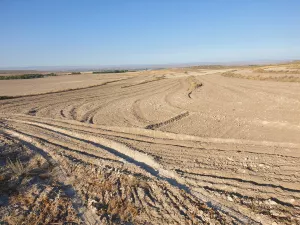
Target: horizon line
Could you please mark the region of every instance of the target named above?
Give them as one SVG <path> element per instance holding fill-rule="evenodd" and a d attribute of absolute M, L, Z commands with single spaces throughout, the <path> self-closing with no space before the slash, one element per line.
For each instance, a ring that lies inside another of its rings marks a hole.
<path fill-rule="evenodd" d="M 56 70 L 61 69 L 59 70 L 80 69 L 98 69 L 121 68 L 127 68 L 131 69 L 136 68 L 146 68 L 169 67 L 176 66 L 174 67 L 189 66 L 195 66 L 199 65 L 203 66 L 216 65 L 230 66 L 230 65 L 234 66 L 241 65 L 248 65 L 251 63 L 261 64 L 276 63 L 291 62 L 300 60 L 300 59 L 284 59 L 280 60 L 270 59 L 263 59 L 259 60 L 251 60 L 229 61 L 218 61 L 197 62 L 177 63 L 166 63 L 156 64 L 158 63 L 150 64 L 127 64 L 95 65 L 64 65 L 42 66 L 0 66 L 0 70 L 49 70 L 51 69 Z"/>

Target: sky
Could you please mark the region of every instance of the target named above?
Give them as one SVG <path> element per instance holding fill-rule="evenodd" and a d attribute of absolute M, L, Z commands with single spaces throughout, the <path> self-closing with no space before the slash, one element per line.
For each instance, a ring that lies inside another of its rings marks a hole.
<path fill-rule="evenodd" d="M 88 66 L 156 64 L 216 62 L 233 62 L 259 60 L 283 60 L 300 59 L 300 0 L 294 0 L 96 0 L 0 0 L 0 67 L 65 66 Z"/>

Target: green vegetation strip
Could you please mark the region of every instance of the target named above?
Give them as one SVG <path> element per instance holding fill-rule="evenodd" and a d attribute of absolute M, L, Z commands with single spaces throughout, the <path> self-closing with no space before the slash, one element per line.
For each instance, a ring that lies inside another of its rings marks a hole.
<path fill-rule="evenodd" d="M 17 98 L 15 96 L 0 96 L 0 100 L 10 99 Z"/>
<path fill-rule="evenodd" d="M 0 80 L 6 80 L 23 79 L 27 79 L 42 78 L 50 76 L 58 76 L 54 73 L 50 73 L 48 74 L 28 74 L 18 75 L 4 76 L 0 76 Z"/>
<path fill-rule="evenodd" d="M 97 74 L 110 73 L 125 73 L 130 71 L 128 70 L 105 70 L 101 71 L 94 71 L 93 74 Z"/>

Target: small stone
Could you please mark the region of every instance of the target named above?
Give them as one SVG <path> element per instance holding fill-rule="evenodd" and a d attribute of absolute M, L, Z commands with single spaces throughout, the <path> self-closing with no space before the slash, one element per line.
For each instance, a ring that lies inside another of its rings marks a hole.
<path fill-rule="evenodd" d="M 232 158 L 228 157 L 226 158 L 230 161 L 234 161 Z"/>
<path fill-rule="evenodd" d="M 227 200 L 231 202 L 233 202 L 233 198 L 231 196 L 227 196 Z"/>
<path fill-rule="evenodd" d="M 276 205 L 278 204 L 274 201 L 270 199 L 266 201 L 267 204 L 272 205 Z"/>
<path fill-rule="evenodd" d="M 279 215 L 276 211 L 272 210 L 271 209 L 270 214 L 276 217 L 280 216 Z"/>

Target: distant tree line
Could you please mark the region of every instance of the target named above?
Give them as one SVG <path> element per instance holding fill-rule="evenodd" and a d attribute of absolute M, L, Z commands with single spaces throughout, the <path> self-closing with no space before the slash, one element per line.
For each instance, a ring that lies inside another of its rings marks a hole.
<path fill-rule="evenodd" d="M 0 80 L 6 80 L 23 79 L 27 79 L 42 78 L 50 76 L 58 76 L 54 73 L 50 73 L 48 74 L 30 74 L 16 75 L 4 76 L 0 76 Z"/>
<path fill-rule="evenodd" d="M 93 71 L 93 74 L 97 74 L 108 73 L 125 73 L 130 71 L 128 70 L 104 70 L 100 71 Z"/>

